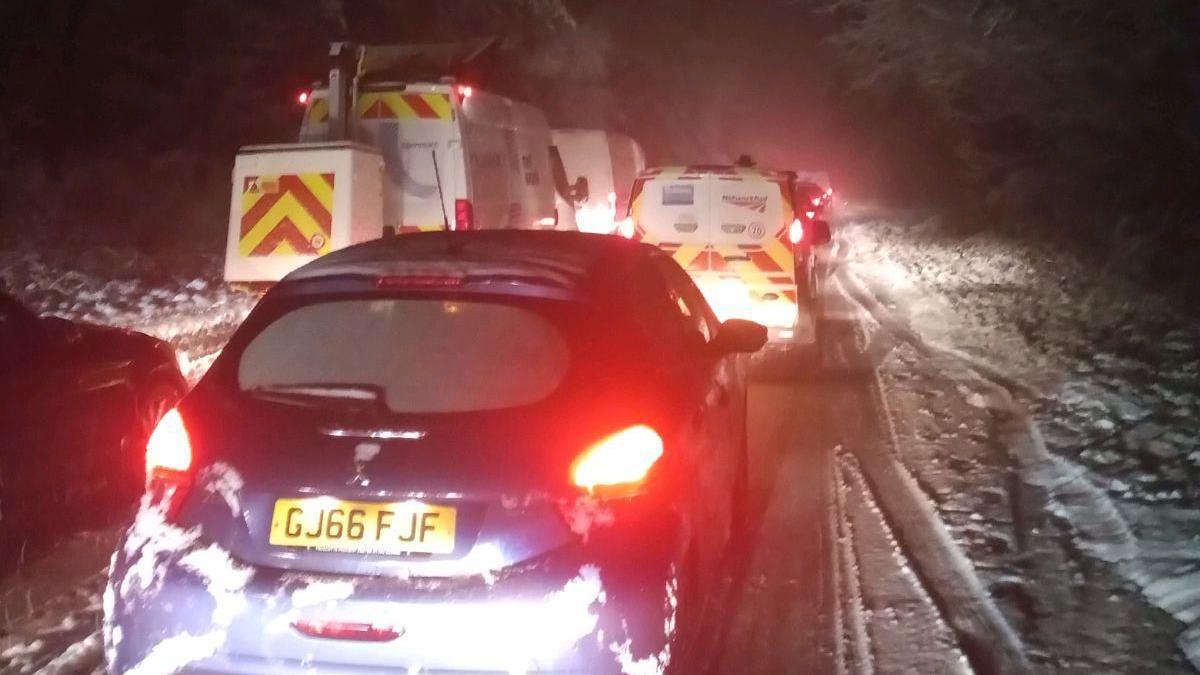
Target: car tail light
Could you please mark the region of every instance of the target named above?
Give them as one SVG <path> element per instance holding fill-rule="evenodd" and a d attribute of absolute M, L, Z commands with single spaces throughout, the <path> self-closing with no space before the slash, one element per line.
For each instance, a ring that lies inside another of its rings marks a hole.
<path fill-rule="evenodd" d="M 162 504 L 169 519 L 176 513 L 191 482 L 191 471 L 193 458 L 191 443 L 182 417 L 177 409 L 171 409 L 161 419 L 148 439 L 146 449 L 146 466 L 147 488 L 153 502 Z"/>
<path fill-rule="evenodd" d="M 410 275 L 408 276 L 395 276 L 379 277 L 376 281 L 376 286 L 381 289 L 441 288 L 446 288 L 462 286 L 465 282 L 464 277 L 454 276 L 424 275 Z"/>
<path fill-rule="evenodd" d="M 460 101 L 464 102 L 468 99 L 473 95 L 473 87 L 468 85 L 459 85 L 457 88 L 457 92 L 460 98 Z"/>
<path fill-rule="evenodd" d="M 803 223 L 800 218 L 795 218 L 792 222 L 789 228 L 789 239 L 792 244 L 798 244 L 802 241 L 804 233 Z"/>
<path fill-rule="evenodd" d="M 599 488 L 636 485 L 645 479 L 652 467 L 663 454 L 663 442 L 656 430 L 644 425 L 636 425 L 611 435 L 592 445 L 576 459 L 571 469 L 571 478 L 574 485 L 593 493 Z"/>
<path fill-rule="evenodd" d="M 473 206 L 470 200 L 464 199 L 455 199 L 455 230 L 460 231 L 468 231 L 474 229 L 474 221 Z"/>
<path fill-rule="evenodd" d="M 309 101 L 311 94 L 309 91 L 302 91 L 297 94 L 297 99 L 298 104 L 302 105 L 306 105 Z"/>
<path fill-rule="evenodd" d="M 370 623 L 312 620 L 297 620 L 291 624 L 296 630 L 305 635 L 318 638 L 370 642 L 385 642 L 393 640 L 400 636 L 402 632 L 390 626 L 378 626 Z"/>

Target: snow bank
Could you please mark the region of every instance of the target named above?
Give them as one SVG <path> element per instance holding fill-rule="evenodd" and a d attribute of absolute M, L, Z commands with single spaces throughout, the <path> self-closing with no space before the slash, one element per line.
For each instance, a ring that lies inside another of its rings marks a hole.
<path fill-rule="evenodd" d="M 100 247 L 72 257 L 60 252 L 24 250 L 0 251 L 0 283 L 37 312 L 70 319 L 136 330 L 170 341 L 178 350 L 181 369 L 190 380 L 196 379 L 209 366 L 225 340 L 258 300 L 256 295 L 232 289 L 221 281 L 220 256 L 196 255 L 159 260 L 132 251 Z"/>
<path fill-rule="evenodd" d="M 867 280 L 885 304 L 902 307 L 920 338 L 961 359 L 994 386 L 985 405 L 1012 416 L 1005 439 L 1026 481 L 1046 489 L 1054 512 L 1071 523 L 1077 548 L 1110 563 L 1152 603 L 1192 626 L 1179 637 L 1180 648 L 1200 667 L 1200 508 L 1200 325 L 1161 298 L 1137 289 L 1116 273 L 1090 268 L 1065 252 L 984 236 L 962 239 L 943 238 L 933 226 L 903 227 L 877 222 L 847 225 L 840 234 L 850 245 L 849 267 Z M 1015 403 L 1012 393 L 1027 400 Z"/>

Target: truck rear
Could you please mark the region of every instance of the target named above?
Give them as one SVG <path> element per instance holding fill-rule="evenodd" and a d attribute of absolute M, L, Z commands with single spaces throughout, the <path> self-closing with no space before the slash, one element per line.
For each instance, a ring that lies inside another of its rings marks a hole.
<path fill-rule="evenodd" d="M 629 214 L 623 225 L 633 238 L 657 245 L 671 254 L 700 287 L 711 306 L 721 319 L 746 318 L 768 326 L 773 341 L 813 342 L 815 322 L 807 302 L 797 294 L 796 249 L 803 235 L 803 226 L 797 221 L 792 201 L 794 174 L 748 167 L 707 165 L 657 168 L 643 172 L 634 183 Z"/>
<path fill-rule="evenodd" d="M 330 71 L 329 85 L 301 94 L 305 110 L 298 143 L 275 146 L 253 146 L 241 149 L 236 160 L 226 262 L 227 281 L 271 282 L 325 252 L 381 236 L 387 227 L 398 233 L 448 229 L 550 229 L 556 225 L 555 190 L 550 164 L 550 130 L 540 109 L 452 81 L 390 80 L 407 62 L 379 47 L 348 49 L 337 43 L 332 53 L 337 66 Z M 278 189 L 274 197 L 261 199 L 257 196 L 262 189 Z"/>

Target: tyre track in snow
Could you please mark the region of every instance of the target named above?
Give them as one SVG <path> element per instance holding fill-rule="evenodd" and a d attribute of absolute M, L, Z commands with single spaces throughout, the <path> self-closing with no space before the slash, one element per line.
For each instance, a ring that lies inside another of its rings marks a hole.
<path fill-rule="evenodd" d="M 924 587 L 957 637 L 959 647 L 975 671 L 981 673 L 1022 673 L 1031 671 L 1023 643 L 995 604 L 975 573 L 972 563 L 954 542 L 948 530 L 912 474 L 901 464 L 897 456 L 894 426 L 885 400 L 876 362 L 858 364 L 867 371 L 870 387 L 854 389 L 842 404 L 848 413 L 854 411 L 863 416 L 862 424 L 849 428 L 866 430 L 876 428 L 882 437 L 871 438 L 869 432 L 861 430 L 847 447 L 859 460 L 865 478 L 876 497 L 886 520 Z M 866 317 L 876 318 L 870 309 L 881 307 L 853 277 L 845 262 L 845 246 L 840 246 L 834 276 L 848 302 L 852 300 L 860 309 L 860 319 L 852 324 L 852 329 L 865 339 L 866 332 L 862 324 Z M 894 337 L 905 341 L 918 336 L 901 321 L 886 322 L 875 320 Z M 862 339 L 864 353 L 881 359 L 887 352 L 871 345 L 875 343 Z"/>
<path fill-rule="evenodd" d="M 844 289 L 885 331 L 912 347 L 918 354 L 932 361 L 949 359 L 965 367 L 973 377 L 966 384 L 980 393 L 985 407 L 995 415 L 994 437 L 1014 461 L 1020 480 L 1029 487 L 1053 514 L 1064 520 L 1073 533 L 1072 544 L 1082 553 L 1115 566 L 1121 575 L 1136 584 L 1146 599 L 1190 626 L 1177 639 L 1178 648 L 1195 667 L 1200 668 L 1200 590 L 1200 572 L 1193 570 L 1197 555 L 1184 542 L 1178 549 L 1154 551 L 1147 556 L 1114 500 L 1092 480 L 1085 468 L 1050 452 L 1028 402 L 1042 400 L 1045 395 L 1034 387 L 1008 376 L 984 361 L 950 347 L 932 343 L 911 327 L 905 318 L 887 307 L 896 304 L 886 289 L 873 282 L 865 281 L 843 263 L 836 276 Z M 1164 559 L 1177 561 L 1182 572 L 1165 577 L 1151 574 L 1148 567 Z"/>

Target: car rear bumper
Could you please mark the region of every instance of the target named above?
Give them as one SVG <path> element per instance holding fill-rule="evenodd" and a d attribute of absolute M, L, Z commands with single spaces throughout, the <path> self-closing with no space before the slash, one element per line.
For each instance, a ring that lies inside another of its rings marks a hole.
<path fill-rule="evenodd" d="M 423 672 L 621 672 L 619 663 L 664 657 L 674 610 L 675 546 L 662 547 L 660 558 L 615 566 L 595 558 L 585 546 L 565 548 L 503 578 L 488 580 L 427 581 L 285 573 L 275 570 L 242 568 L 227 558 L 229 569 L 208 569 L 197 575 L 195 566 L 174 561 L 163 565 L 155 587 L 143 591 L 122 589 L 123 560 L 115 568 L 113 601 L 108 613 L 110 670 L 121 673 L 141 665 L 145 670 L 196 673 L 369 673 L 413 669 Z M 295 623 L 302 620 L 364 623 L 391 628 L 401 635 L 383 643 L 313 637 L 296 630 Z"/>

